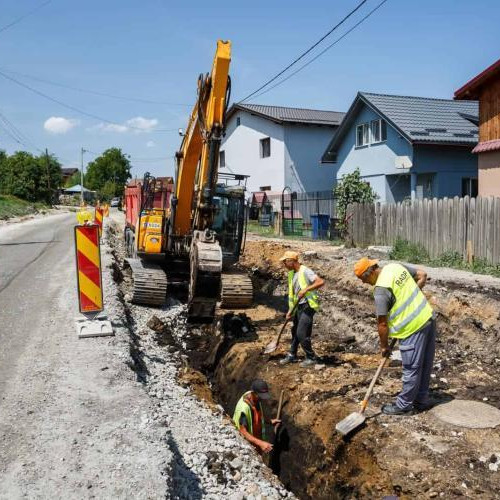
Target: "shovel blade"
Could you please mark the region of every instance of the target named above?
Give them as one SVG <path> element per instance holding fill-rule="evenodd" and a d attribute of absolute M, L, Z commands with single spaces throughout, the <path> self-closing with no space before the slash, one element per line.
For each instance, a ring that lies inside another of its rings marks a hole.
<path fill-rule="evenodd" d="M 267 345 L 264 351 L 265 354 L 269 354 L 273 352 L 277 349 L 278 345 L 276 341 L 273 341 Z"/>
<path fill-rule="evenodd" d="M 336 431 L 340 433 L 340 434 L 344 436 L 348 434 L 354 430 L 359 427 L 364 423 L 366 419 L 365 415 L 359 412 L 354 412 L 349 415 L 341 421 L 336 425 Z"/>

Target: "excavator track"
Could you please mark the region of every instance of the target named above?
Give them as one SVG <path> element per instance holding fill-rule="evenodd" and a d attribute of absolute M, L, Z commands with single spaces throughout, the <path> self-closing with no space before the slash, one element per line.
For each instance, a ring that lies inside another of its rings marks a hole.
<path fill-rule="evenodd" d="M 167 277 L 162 267 L 156 264 L 148 262 L 144 262 L 140 259 L 132 258 L 126 258 L 125 261 L 131 269 L 132 273 L 133 283 L 132 302 L 138 304 L 143 304 L 155 306 L 161 306 L 165 303 L 167 290 Z"/>
<path fill-rule="evenodd" d="M 190 271 L 190 280 L 188 306 L 188 321 L 192 323 L 211 323 L 215 315 L 215 310 L 220 290 L 222 263 L 222 252 L 219 243 L 214 239 L 211 241 L 202 237 L 198 237 L 193 240 L 191 248 Z"/>
<path fill-rule="evenodd" d="M 220 308 L 226 308 L 237 309 L 250 307 L 253 302 L 253 284 L 250 278 L 244 274 L 223 274 L 221 279 L 222 283 L 221 290 L 221 301 Z"/>

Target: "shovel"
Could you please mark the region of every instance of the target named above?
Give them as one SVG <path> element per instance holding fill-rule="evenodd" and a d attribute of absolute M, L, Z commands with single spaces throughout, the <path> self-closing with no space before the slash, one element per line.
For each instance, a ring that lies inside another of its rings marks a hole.
<path fill-rule="evenodd" d="M 265 354 L 269 354 L 275 351 L 279 345 L 280 339 L 290 319 L 286 319 L 285 323 L 284 323 L 279 332 L 275 340 L 271 341 L 266 347 L 264 351 Z M 291 312 L 291 317 L 293 317 L 293 315 L 296 309 L 298 304 L 298 300 L 295 302 Z"/>
<path fill-rule="evenodd" d="M 387 356 L 382 359 L 366 393 L 365 397 L 361 403 L 361 408 L 359 412 L 353 412 L 336 425 L 336 430 L 343 436 L 345 436 L 360 426 L 365 422 L 366 418 L 364 414 L 376 382 L 377 381 L 396 342 L 396 339 L 392 339 L 389 348 L 389 352 Z"/>

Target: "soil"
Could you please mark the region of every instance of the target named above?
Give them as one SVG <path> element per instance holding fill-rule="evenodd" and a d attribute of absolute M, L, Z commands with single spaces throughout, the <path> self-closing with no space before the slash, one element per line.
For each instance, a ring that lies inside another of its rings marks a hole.
<path fill-rule="evenodd" d="M 454 497 L 497 498 L 500 473 L 487 465 L 500 459 L 500 437 L 497 429 L 466 429 L 445 424 L 436 418 L 431 411 L 405 417 L 390 417 L 379 414 L 381 404 L 392 400 L 401 388 L 401 363 L 393 360 L 383 373 L 370 404 L 366 425 L 347 439 L 342 439 L 335 431 L 336 423 L 357 409 L 379 361 L 374 305 L 370 290 L 352 274 L 353 264 L 363 253 L 359 250 L 300 242 L 304 262 L 326 279 L 327 284 L 321 292 L 322 310 L 315 318 L 314 347 L 322 358 L 321 366 L 306 369 L 295 363 L 284 367 L 279 364 L 290 342 L 290 334 L 284 335 L 280 349 L 271 355 L 263 355 L 264 347 L 274 338 L 284 319 L 285 301 L 285 274 L 279 258 L 286 249 L 297 249 L 295 242 L 263 241 L 248 241 L 241 262 L 253 278 L 256 289 L 256 307 L 244 311 L 252 322 L 253 330 L 240 336 L 224 334 L 221 327 L 224 311 L 220 312 L 220 323 L 211 329 L 196 329 L 187 350 L 192 367 L 208 377 L 216 399 L 231 414 L 241 393 L 247 390 L 252 379 L 259 377 L 270 382 L 274 403 L 269 404 L 268 413 L 274 414 L 280 390 L 287 391 L 283 419 L 289 443 L 280 449 L 273 465 L 283 483 L 300 498 L 381 498 L 386 495 L 396 495 L 402 498 Z M 500 409 L 500 391 L 498 387 L 500 354 L 499 280 L 464 273 L 428 269 L 430 280 L 424 289 L 437 315 L 438 335 L 435 365 L 432 382 L 432 399 L 437 404 L 456 398 L 484 401 Z"/>

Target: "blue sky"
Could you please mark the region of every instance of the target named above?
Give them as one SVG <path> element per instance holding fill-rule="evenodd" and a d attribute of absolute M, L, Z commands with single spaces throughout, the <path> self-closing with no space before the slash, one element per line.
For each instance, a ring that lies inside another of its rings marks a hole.
<path fill-rule="evenodd" d="M 0 127 L 0 148 L 12 152 L 19 149 L 49 149 L 67 166 L 79 166 L 81 146 L 92 152 L 85 155 L 85 163 L 108 147 L 117 146 L 132 157 L 133 175 L 141 176 L 147 169 L 158 175 L 173 175 L 173 155 L 181 142 L 176 130 L 185 126 L 195 96 L 197 75 L 210 70 L 217 38 L 230 39 L 233 45 L 231 70 L 233 86 L 232 102 L 253 91 L 318 39 L 358 4 L 359 0 L 302 1 L 290 0 L 212 3 L 193 0 L 187 3 L 162 0 L 86 0 L 54 0 L 0 34 L 0 71 L 57 100 L 113 123 L 83 115 L 37 95 L 0 75 L 0 111 L 23 135 L 21 146 Z M 395 94 L 450 98 L 456 89 L 499 58 L 498 27 L 500 4 L 497 0 L 388 0 L 375 14 L 311 65 L 282 85 L 251 102 L 266 104 L 346 111 L 358 90 Z M 44 0 L 0 0 L 0 28 L 43 4 Z M 381 1 L 369 0 L 356 15 L 318 47 L 318 51 L 333 41 Z M 117 96 L 155 101 L 151 103 L 113 99 L 54 86 L 31 77 Z"/>

